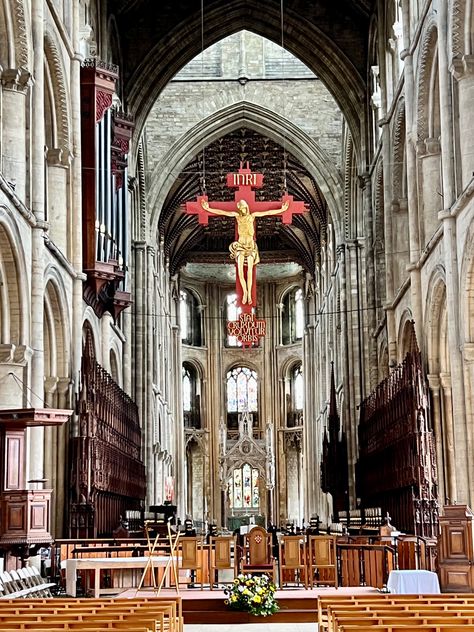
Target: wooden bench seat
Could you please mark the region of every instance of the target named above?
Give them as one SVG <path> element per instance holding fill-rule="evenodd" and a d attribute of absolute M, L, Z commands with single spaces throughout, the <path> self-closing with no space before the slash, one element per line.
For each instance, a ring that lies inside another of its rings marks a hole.
<path fill-rule="evenodd" d="M 381 625 L 388 629 L 398 624 L 406 630 L 407 626 L 414 630 L 427 625 L 435 626 L 442 625 L 443 629 L 448 626 L 458 626 L 458 630 L 467 629 L 474 624 L 474 594 L 432 595 L 398 595 L 382 594 L 380 595 L 341 595 L 322 597 L 318 597 L 318 620 L 322 629 L 327 628 L 328 632 L 339 632 L 355 625 L 360 631 L 365 627 L 371 631 Z"/>
<path fill-rule="evenodd" d="M 0 630 L 8 629 L 23 630 L 46 630 L 50 632 L 57 628 L 63 630 L 78 630 L 113 629 L 130 631 L 137 627 L 141 632 L 182 632 L 182 607 L 181 598 L 154 598 L 120 599 L 24 599 L 18 600 L 10 599 L 0 603 Z"/>

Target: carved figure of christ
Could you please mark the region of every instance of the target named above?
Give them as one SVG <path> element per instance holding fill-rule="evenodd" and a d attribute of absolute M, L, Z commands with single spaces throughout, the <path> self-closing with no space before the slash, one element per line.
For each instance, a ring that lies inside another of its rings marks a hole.
<path fill-rule="evenodd" d="M 206 200 L 201 199 L 201 206 L 208 213 L 235 218 L 237 227 L 237 240 L 231 243 L 229 247 L 231 258 L 235 260 L 237 267 L 238 276 L 242 290 L 242 305 L 252 305 L 253 271 L 255 265 L 259 263 L 260 259 L 258 248 L 255 238 L 255 218 L 278 215 L 285 213 L 289 207 L 289 202 L 285 202 L 281 207 L 277 209 L 251 212 L 246 201 L 242 199 L 237 202 L 237 211 L 230 211 L 212 208 Z M 245 264 L 247 267 L 245 275 Z"/>

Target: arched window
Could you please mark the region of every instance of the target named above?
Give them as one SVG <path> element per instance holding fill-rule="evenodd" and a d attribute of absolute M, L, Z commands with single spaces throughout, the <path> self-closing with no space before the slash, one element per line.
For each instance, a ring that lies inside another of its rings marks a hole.
<path fill-rule="evenodd" d="M 241 308 L 237 306 L 237 293 L 231 293 L 226 296 L 225 309 L 225 321 L 237 321 L 241 312 Z M 226 346 L 231 347 L 240 347 L 242 346 L 235 336 L 231 336 L 227 334 L 226 339 Z"/>
<path fill-rule="evenodd" d="M 283 300 L 282 335 L 283 344 L 292 344 L 302 339 L 304 331 L 305 321 L 304 302 L 303 291 L 300 287 L 295 289 L 287 293 Z"/>
<path fill-rule="evenodd" d="M 246 411 L 252 414 L 254 427 L 258 424 L 258 380 L 256 372 L 246 367 L 236 367 L 227 373 L 226 381 L 227 389 L 227 425 L 229 429 L 236 430 L 238 427 L 238 414 Z"/>
<path fill-rule="evenodd" d="M 197 382 L 197 373 L 195 368 L 189 363 L 183 363 L 182 372 L 182 394 L 183 408 L 184 428 L 201 429 L 200 408 L 200 397 L 198 393 Z"/>
<path fill-rule="evenodd" d="M 297 365 L 291 370 L 290 385 L 290 392 L 287 396 L 287 427 L 292 427 L 301 426 L 303 422 L 304 394 L 304 383 L 301 363 Z"/>
<path fill-rule="evenodd" d="M 230 508 L 235 509 L 258 510 L 260 503 L 258 482 L 259 478 L 258 469 L 252 467 L 247 463 L 241 467 L 234 469 L 233 474 L 228 483 L 228 497 Z"/>
<path fill-rule="evenodd" d="M 182 343 L 193 346 L 202 346 L 201 325 L 198 300 L 192 293 L 186 290 L 182 290 L 180 293 L 180 317 L 181 337 Z"/>

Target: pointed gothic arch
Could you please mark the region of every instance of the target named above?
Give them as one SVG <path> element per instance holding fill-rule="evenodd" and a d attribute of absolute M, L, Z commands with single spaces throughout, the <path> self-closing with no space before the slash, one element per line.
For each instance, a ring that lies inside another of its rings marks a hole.
<path fill-rule="evenodd" d="M 247 127 L 278 142 L 285 137 L 286 149 L 295 156 L 314 178 L 326 201 L 333 221 L 337 242 L 341 239 L 341 224 L 343 213 L 343 184 L 339 173 L 327 154 L 317 143 L 298 127 L 278 114 L 249 102 L 238 102 L 214 113 L 190 130 L 171 147 L 156 167 L 150 179 L 152 183 L 149 193 L 149 206 L 152 210 L 150 221 L 150 235 L 156 235 L 161 208 L 179 174 L 192 158 L 213 141 L 241 127 Z"/>

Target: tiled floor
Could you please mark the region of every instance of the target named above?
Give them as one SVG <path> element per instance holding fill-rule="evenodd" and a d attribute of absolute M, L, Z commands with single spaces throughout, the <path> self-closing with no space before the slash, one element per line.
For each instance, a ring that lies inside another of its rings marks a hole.
<path fill-rule="evenodd" d="M 318 625 L 314 623 L 281 623 L 279 624 L 262 622 L 257 624 L 240 624 L 204 625 L 184 624 L 184 632 L 318 632 Z"/>

